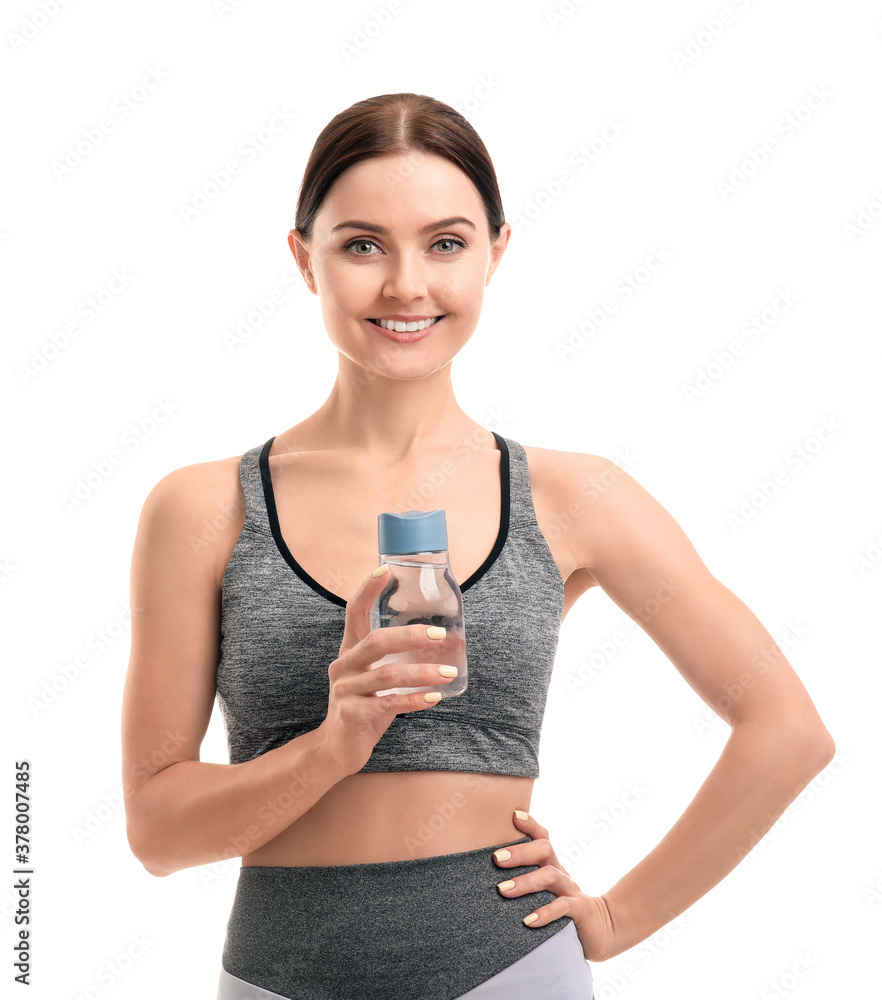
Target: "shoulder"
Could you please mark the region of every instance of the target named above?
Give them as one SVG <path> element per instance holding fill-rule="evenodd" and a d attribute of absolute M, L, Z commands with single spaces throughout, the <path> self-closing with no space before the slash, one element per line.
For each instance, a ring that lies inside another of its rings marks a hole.
<path fill-rule="evenodd" d="M 602 545 L 622 529 L 622 516 L 635 525 L 655 501 L 619 463 L 600 455 L 523 445 L 528 463 L 532 490 L 539 520 L 544 519 L 568 550 L 573 567 L 585 570 L 597 565 Z"/>
<path fill-rule="evenodd" d="M 153 487 L 147 497 L 145 505 L 157 510 L 171 510 L 178 515 L 208 514 L 212 508 L 231 500 L 237 507 L 243 496 L 239 478 L 240 456 L 190 464 L 173 470 L 161 478 Z"/>
<path fill-rule="evenodd" d="M 245 514 L 245 500 L 239 477 L 240 456 L 185 465 L 169 472 L 154 485 L 144 502 L 137 531 L 152 543 L 176 550 L 180 554 L 188 553 L 205 564 L 219 584 L 227 561 L 244 522 Z"/>
<path fill-rule="evenodd" d="M 614 481 L 618 474 L 625 473 L 623 469 L 611 460 L 599 455 L 588 453 L 565 451 L 522 444 L 528 462 L 532 485 L 558 496 L 567 496 L 575 490 L 585 497 L 606 479 Z"/>

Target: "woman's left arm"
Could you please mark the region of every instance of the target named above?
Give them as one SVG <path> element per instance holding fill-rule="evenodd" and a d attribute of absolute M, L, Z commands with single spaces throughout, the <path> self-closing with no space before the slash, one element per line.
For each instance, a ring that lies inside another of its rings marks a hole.
<path fill-rule="evenodd" d="M 712 575 L 674 518 L 623 469 L 602 457 L 567 453 L 566 495 L 555 499 L 571 511 L 566 541 L 575 565 L 588 572 L 610 598 L 648 633 L 701 698 L 732 727 L 720 757 L 686 810 L 656 848 L 600 897 L 578 899 L 585 922 L 595 926 L 599 915 L 611 939 L 594 958 L 610 958 L 641 942 L 694 903 L 724 878 L 767 832 L 804 787 L 832 760 L 836 747 L 802 682 L 768 631 L 740 599 Z M 564 901 L 548 904 L 551 911 Z"/>

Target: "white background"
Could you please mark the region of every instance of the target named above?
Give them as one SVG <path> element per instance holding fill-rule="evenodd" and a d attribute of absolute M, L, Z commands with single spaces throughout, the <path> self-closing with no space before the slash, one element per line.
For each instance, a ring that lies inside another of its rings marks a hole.
<path fill-rule="evenodd" d="M 15 0 L 3 6 L 2 282 L 5 530 L 0 548 L 6 658 L 2 763 L 8 789 L 0 909 L 3 991 L 12 980 L 12 789 L 15 758 L 34 762 L 34 997 L 213 998 L 238 861 L 154 879 L 128 851 L 121 799 L 119 712 L 129 648 L 128 573 L 137 520 L 146 494 L 169 470 L 238 454 L 314 412 L 330 391 L 337 365 L 315 298 L 283 276 L 294 266 L 286 241 L 307 156 L 322 126 L 357 99 L 395 91 L 423 92 L 458 107 L 476 127 L 493 157 L 513 238 L 488 291 L 479 329 L 453 365 L 457 400 L 475 420 L 525 444 L 605 455 L 619 462 L 676 517 L 713 573 L 745 601 L 784 648 L 837 742 L 838 754 L 745 861 L 665 932 L 594 969 L 596 998 L 868 997 L 879 981 L 874 955 L 882 922 L 878 740 L 880 551 L 879 425 L 882 10 L 877 3 L 558 3 L 289 4 L 276 0 L 137 4 L 76 0 L 61 5 Z M 563 626 L 532 807 L 585 893 L 603 893 L 662 839 L 712 768 L 728 733 L 645 634 L 631 628 L 628 642 L 606 661 L 598 647 L 631 621 L 597 588 L 582 598 Z M 180 210 L 232 158 L 242 171 L 188 221 Z M 232 351 L 223 338 L 276 289 L 285 300 Z M 564 358 L 558 348 L 609 297 L 617 309 Z M 794 298 L 752 343 L 741 329 L 782 291 Z M 128 284 L 88 323 L 82 305 L 108 285 L 116 268 Z M 74 506 L 63 499 L 119 449 L 125 457 Z M 282 110 L 289 120 L 251 160 L 240 149 Z M 227 762 L 223 728 L 215 712 L 202 759 Z M 779 471 L 786 481 L 763 505 L 750 500 Z M 726 369 L 712 366 L 735 339 L 747 346 Z M 703 370 L 710 386 L 690 403 L 683 391 Z M 638 270 L 655 249 L 670 259 L 653 272 Z M 106 117 L 113 127 L 96 146 L 86 136 Z M 776 146 L 759 167 L 751 156 L 770 138 Z M 573 153 L 586 144 L 595 158 L 578 167 Z M 79 142 L 81 163 L 57 170 Z M 621 284 L 630 274 L 640 290 L 626 299 Z M 752 506 L 740 527 L 730 521 L 745 503 Z"/>

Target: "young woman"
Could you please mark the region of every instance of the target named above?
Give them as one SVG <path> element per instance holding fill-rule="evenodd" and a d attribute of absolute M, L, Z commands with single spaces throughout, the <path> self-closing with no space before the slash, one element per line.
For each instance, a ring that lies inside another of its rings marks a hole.
<path fill-rule="evenodd" d="M 223 953 L 218 998 L 417 998 L 431 1000 L 592 996 L 590 965 L 630 949 L 686 909 L 726 875 L 833 755 L 834 744 L 801 682 L 766 629 L 736 596 L 712 576 L 674 519 L 623 470 L 603 457 L 527 446 L 476 423 L 457 404 L 450 379 L 453 359 L 476 331 L 484 293 L 511 237 L 487 150 L 468 122 L 452 108 L 426 96 L 404 93 L 364 99 L 336 116 L 319 135 L 307 166 L 289 242 L 304 280 L 319 301 L 340 365 L 329 397 L 315 413 L 236 458 L 182 467 L 163 478 L 147 497 L 139 525 L 132 566 L 133 637 L 122 724 L 129 843 L 149 873 L 159 876 L 225 858 L 243 857 Z M 581 594 L 598 585 L 645 629 L 693 687 L 733 728 L 719 761 L 677 824 L 650 855 L 601 896 L 587 896 L 563 868 L 545 829 L 529 812 L 544 707 L 561 621 Z M 460 696 L 430 700 L 420 693 L 376 695 L 389 688 L 450 683 L 437 666 L 418 657 L 447 639 L 425 625 L 369 630 L 369 610 L 387 577 L 375 564 L 379 512 L 445 509 L 452 571 L 463 592 L 470 684 Z M 231 746 L 229 765 L 201 762 L 198 753 L 217 696 Z M 387 654 L 409 650 L 412 658 L 368 669 Z M 568 513 L 567 531 L 546 531 Z M 205 523 L 223 526 L 206 542 Z"/>

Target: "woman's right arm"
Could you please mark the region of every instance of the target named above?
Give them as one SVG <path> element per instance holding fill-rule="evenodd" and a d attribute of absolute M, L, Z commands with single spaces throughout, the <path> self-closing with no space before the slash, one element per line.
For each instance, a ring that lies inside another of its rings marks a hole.
<path fill-rule="evenodd" d="M 320 730 L 309 732 L 248 762 L 232 765 L 199 760 L 200 746 L 208 726 L 216 692 L 216 671 L 220 650 L 220 586 L 223 572 L 245 515 L 238 478 L 238 461 L 196 464 L 173 471 L 158 483 L 145 500 L 136 535 L 131 572 L 132 647 L 123 696 L 122 729 L 123 783 L 128 841 L 134 854 L 152 875 L 164 876 L 185 868 L 243 855 L 267 843 L 311 807 L 348 772 L 325 751 Z M 230 530 L 205 530 L 220 519 Z"/>

